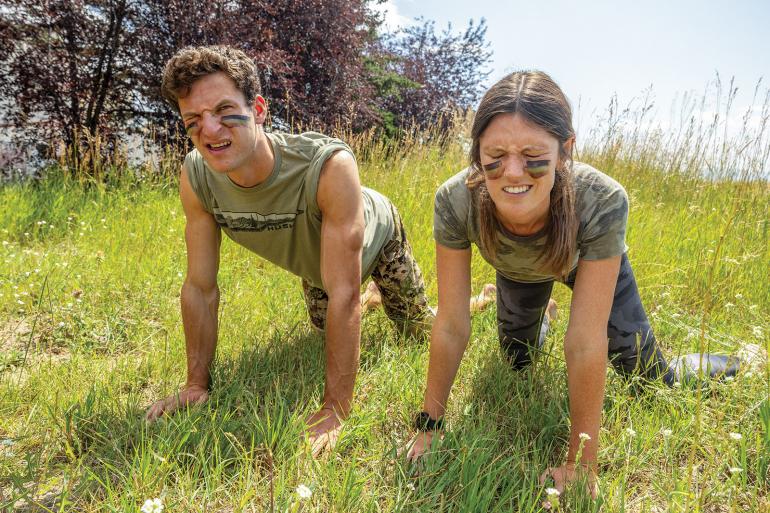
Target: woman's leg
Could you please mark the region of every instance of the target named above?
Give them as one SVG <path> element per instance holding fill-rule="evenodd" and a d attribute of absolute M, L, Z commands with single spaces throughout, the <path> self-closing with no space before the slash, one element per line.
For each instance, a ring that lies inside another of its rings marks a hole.
<path fill-rule="evenodd" d="M 609 341 L 609 359 L 617 372 L 627 376 L 640 375 L 649 379 L 661 378 L 669 385 L 673 384 L 675 378 L 660 350 L 641 302 L 637 286 L 627 255 L 623 254 L 607 330 Z M 575 274 L 574 271 L 565 282 L 570 288 L 574 288 Z"/>
<path fill-rule="evenodd" d="M 540 283 L 525 283 L 512 281 L 497 272 L 497 306 L 498 334 L 501 347 L 509 360 L 514 370 L 520 370 L 526 368 L 531 363 L 533 354 L 542 348 L 549 325 L 549 319 L 546 313 L 553 285 L 552 281 Z"/>

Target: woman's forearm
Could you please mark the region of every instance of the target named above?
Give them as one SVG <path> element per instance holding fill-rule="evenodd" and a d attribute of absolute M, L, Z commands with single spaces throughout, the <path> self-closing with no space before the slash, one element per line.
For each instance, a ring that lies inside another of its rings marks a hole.
<path fill-rule="evenodd" d="M 598 449 L 598 442 L 602 407 L 604 395 L 607 363 L 606 339 L 587 340 L 583 337 L 572 336 L 568 333 L 565 339 L 565 352 L 567 365 L 569 404 L 571 427 L 567 463 L 577 463 L 578 458 L 580 463 L 595 466 Z"/>
<path fill-rule="evenodd" d="M 459 329 L 444 322 L 439 313 L 432 330 L 430 346 L 430 352 L 427 383 L 423 409 L 433 418 L 437 419 L 444 415 L 446 405 L 451 388 L 469 339 L 470 327 Z"/>

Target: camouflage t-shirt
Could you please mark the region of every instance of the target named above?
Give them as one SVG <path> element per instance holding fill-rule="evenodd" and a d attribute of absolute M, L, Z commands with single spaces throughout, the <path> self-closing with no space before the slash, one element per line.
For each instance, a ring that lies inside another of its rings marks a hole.
<path fill-rule="evenodd" d="M 517 236 L 502 228 L 498 232 L 498 248 L 496 257 L 492 258 L 480 245 L 478 208 L 474 208 L 473 193 L 465 184 L 471 168 L 467 168 L 445 182 L 436 192 L 434 208 L 434 239 L 442 245 L 454 249 L 468 249 L 473 242 L 479 249 L 481 256 L 503 275 L 512 280 L 522 282 L 541 282 L 553 280 L 554 275 L 542 272 L 539 260 L 546 242 L 546 229 L 529 236 Z M 572 175 L 576 194 L 576 207 L 579 223 L 577 238 L 577 251 L 572 268 L 577 266 L 578 259 L 597 260 L 622 255 L 626 250 L 625 235 L 628 212 L 628 202 L 626 192 L 619 183 L 587 164 L 575 162 Z"/>

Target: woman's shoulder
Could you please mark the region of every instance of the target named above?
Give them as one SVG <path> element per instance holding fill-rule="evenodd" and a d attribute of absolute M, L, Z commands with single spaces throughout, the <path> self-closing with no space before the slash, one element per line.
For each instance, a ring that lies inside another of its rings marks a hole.
<path fill-rule="evenodd" d="M 436 193 L 436 201 L 445 200 L 453 203 L 470 201 L 471 192 L 467 184 L 467 179 L 470 174 L 470 168 L 465 168 L 449 178 L 440 185 Z"/>
<path fill-rule="evenodd" d="M 586 163 L 575 161 L 573 164 L 573 177 L 577 193 L 596 192 L 601 192 L 609 194 L 616 192 L 621 192 L 625 193 L 623 186 L 611 177 L 601 171 Z"/>

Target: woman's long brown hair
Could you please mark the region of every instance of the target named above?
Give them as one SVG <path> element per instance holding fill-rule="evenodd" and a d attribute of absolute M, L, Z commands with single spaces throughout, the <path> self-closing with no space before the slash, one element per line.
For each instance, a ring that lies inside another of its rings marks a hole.
<path fill-rule="evenodd" d="M 550 194 L 549 218 L 546 224 L 546 244 L 540 258 L 541 271 L 563 278 L 570 272 L 576 250 L 578 224 L 575 203 L 575 193 L 572 181 L 572 145 L 565 144 L 574 137 L 571 108 L 567 99 L 556 83 L 545 73 L 538 71 L 522 71 L 509 74 L 490 88 L 481 101 L 473 121 L 471 134 L 472 142 L 470 153 L 471 171 L 466 183 L 473 192 L 474 207 L 480 210 L 480 246 L 493 257 L 497 254 L 500 223 L 496 216 L 496 210 L 486 186 L 480 160 L 479 138 L 496 115 L 506 113 L 518 113 L 528 121 L 544 129 L 559 141 L 559 157 L 553 187 Z"/>

